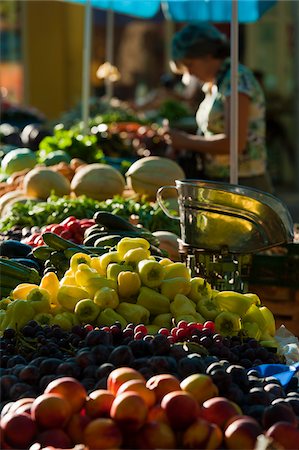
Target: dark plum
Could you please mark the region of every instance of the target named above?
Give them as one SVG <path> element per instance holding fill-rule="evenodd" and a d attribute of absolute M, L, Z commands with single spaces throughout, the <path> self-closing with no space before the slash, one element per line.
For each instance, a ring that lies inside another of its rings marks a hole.
<path fill-rule="evenodd" d="M 122 345 L 117 347 L 111 352 L 111 353 L 109 357 L 108 362 L 112 363 L 115 367 L 127 366 L 131 366 L 133 363 L 135 358 L 131 349 L 128 345 Z"/>

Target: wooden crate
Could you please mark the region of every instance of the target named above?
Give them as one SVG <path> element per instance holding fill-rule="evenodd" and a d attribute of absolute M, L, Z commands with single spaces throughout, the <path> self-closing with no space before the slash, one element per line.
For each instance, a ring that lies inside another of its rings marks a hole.
<path fill-rule="evenodd" d="M 299 290 L 280 286 L 266 285 L 250 284 L 248 291 L 255 293 L 260 297 L 261 302 L 271 310 L 275 317 L 277 329 L 281 325 L 285 325 L 285 327 L 295 335 L 299 337 Z"/>

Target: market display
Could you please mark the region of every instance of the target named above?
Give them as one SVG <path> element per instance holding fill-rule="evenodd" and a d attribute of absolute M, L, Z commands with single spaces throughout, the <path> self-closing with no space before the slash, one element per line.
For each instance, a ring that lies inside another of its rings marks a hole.
<path fill-rule="evenodd" d="M 229 245 L 244 245 L 244 225 L 223 220 L 222 236 L 205 221 L 206 242 L 199 233 L 194 242 L 207 245 L 199 248 L 181 240 L 180 220 L 170 220 L 155 199 L 158 188 L 185 179 L 183 170 L 174 162 L 153 153 L 144 154 L 146 139 L 159 138 L 158 128 L 133 121 L 131 117 L 119 124 L 94 122 L 92 135 L 82 137 L 76 124 L 71 131 L 58 126 L 37 151 L 20 147 L 3 154 L 0 202 L 0 295 L 0 377 L 1 395 L 0 442 L 3 449 L 73 448 L 78 445 L 87 450 L 116 448 L 159 449 L 167 448 L 254 449 L 267 443 L 281 449 L 299 449 L 299 397 L 296 359 L 290 360 L 277 336 L 277 322 L 274 314 L 264 303 L 262 296 L 242 289 L 231 274 L 237 274 L 242 283 L 245 254 L 229 259 Z M 186 226 L 198 227 L 202 234 L 203 221 L 192 221 L 197 216 L 201 199 L 208 213 L 233 217 L 231 200 L 234 193 L 222 194 L 223 205 L 220 209 L 215 192 L 211 198 L 200 186 L 200 196 L 185 195 L 179 206 L 186 208 Z M 255 228 L 259 209 L 251 210 L 242 220 L 250 219 L 253 231 L 247 231 L 246 249 L 255 245 L 262 247 L 268 231 L 272 231 L 271 239 L 289 240 L 288 216 L 280 211 L 285 228 L 279 228 L 271 215 L 271 229 L 265 221 Z M 173 218 L 178 218 L 177 201 L 165 195 L 162 203 Z M 127 145 L 119 148 L 124 164 L 112 165 L 107 158 L 113 154 L 122 140 Z M 227 240 L 228 252 L 223 256 L 220 251 L 223 239 L 228 237 L 228 222 L 234 231 L 232 244 Z M 191 209 L 196 199 L 198 210 Z M 275 235 L 275 225 L 280 233 Z"/>

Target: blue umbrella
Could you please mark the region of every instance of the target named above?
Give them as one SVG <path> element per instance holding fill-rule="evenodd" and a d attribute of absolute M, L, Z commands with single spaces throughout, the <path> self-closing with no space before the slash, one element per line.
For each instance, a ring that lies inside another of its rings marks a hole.
<path fill-rule="evenodd" d="M 238 92 L 237 88 L 238 68 L 238 22 L 253 22 L 257 20 L 270 8 L 276 3 L 276 0 L 226 0 L 168 0 L 164 1 L 156 0 L 66 0 L 75 3 L 80 3 L 86 5 L 84 50 L 83 69 L 83 90 L 82 107 L 84 127 L 86 131 L 89 113 L 88 107 L 89 91 L 89 75 L 91 20 L 91 8 L 94 7 L 132 16 L 147 19 L 154 17 L 162 7 L 164 14 L 167 19 L 179 22 L 210 21 L 213 22 L 231 22 L 231 92 L 230 143 L 230 182 L 234 184 L 238 182 Z M 110 55 L 112 46 L 110 44 Z"/>

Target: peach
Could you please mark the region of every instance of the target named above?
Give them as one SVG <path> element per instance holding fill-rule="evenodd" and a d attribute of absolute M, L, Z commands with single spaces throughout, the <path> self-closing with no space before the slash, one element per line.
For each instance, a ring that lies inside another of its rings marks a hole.
<path fill-rule="evenodd" d="M 121 368 L 114 369 L 109 375 L 107 381 L 107 389 L 111 391 L 115 396 L 119 388 L 123 383 L 132 379 L 137 379 L 141 380 L 145 383 L 146 381 L 142 374 L 140 373 L 136 370 L 132 368 L 126 367 L 119 367 Z"/>
<path fill-rule="evenodd" d="M 1 428 L 3 432 L 3 440 L 8 444 L 15 448 L 25 448 L 29 447 L 33 440 L 37 432 L 37 427 L 35 421 L 27 414 L 13 414 L 8 413 L 1 420 Z"/>
<path fill-rule="evenodd" d="M 274 424 L 266 431 L 265 436 L 273 439 L 275 443 L 279 444 L 286 450 L 291 450 L 298 449 L 299 445 L 299 429 L 290 423 L 289 422 L 279 421 Z"/>
<path fill-rule="evenodd" d="M 118 396 L 119 394 L 124 392 L 131 391 L 138 393 L 144 400 L 146 404 L 149 408 L 153 406 L 156 402 L 156 397 L 154 391 L 153 391 L 146 387 L 146 386 L 143 381 L 139 380 L 129 380 L 121 385 L 118 390 L 117 392 Z"/>
<path fill-rule="evenodd" d="M 115 397 L 110 391 L 103 389 L 99 389 L 90 393 L 85 406 L 85 410 L 87 415 L 91 418 L 110 417 L 110 410 Z"/>
<path fill-rule="evenodd" d="M 176 449 L 176 437 L 174 432 L 170 426 L 166 423 L 153 421 L 148 421 L 150 422 L 145 423 L 143 427 L 138 431 L 135 437 L 135 448 L 142 449 Z"/>
<path fill-rule="evenodd" d="M 224 433 L 225 439 L 226 448 L 236 450 L 238 449 L 243 450 L 243 449 L 250 450 L 255 448 L 257 438 L 263 431 L 260 425 L 255 419 L 242 416 L 239 419 L 235 420 L 227 426 Z"/>
<path fill-rule="evenodd" d="M 91 421 L 86 427 L 84 431 L 84 443 L 90 450 L 111 449 L 120 449 L 122 442 L 122 435 L 116 423 L 112 419 L 108 418 L 98 418 Z"/>
<path fill-rule="evenodd" d="M 53 380 L 49 383 L 46 388 L 44 392 L 45 394 L 48 393 L 60 394 L 63 397 L 70 403 L 71 407 L 73 413 L 78 412 L 81 410 L 85 403 L 87 395 L 86 389 L 84 387 L 79 381 L 74 378 L 70 377 L 64 377 Z"/>
<path fill-rule="evenodd" d="M 161 406 L 165 411 L 171 426 L 175 429 L 181 430 L 185 429 L 189 426 L 198 418 L 199 412 L 199 408 L 198 404 L 196 400 L 190 393 L 180 390 L 178 391 L 174 391 L 167 394 L 162 398 Z"/>
<path fill-rule="evenodd" d="M 207 375 L 198 373 L 199 374 L 193 374 L 187 377 L 181 381 L 180 385 L 182 390 L 190 393 L 197 401 L 201 405 L 207 400 L 213 397 L 218 396 L 218 388 L 213 382 L 211 377 Z"/>
<path fill-rule="evenodd" d="M 169 420 L 168 419 L 165 410 L 163 409 L 162 408 L 160 404 L 156 404 L 151 408 L 149 409 L 146 422 L 147 421 L 154 421 L 163 422 L 169 424 Z"/>
<path fill-rule="evenodd" d="M 13 405 L 11 405 L 9 409 L 9 413 L 21 413 L 21 411 L 24 412 L 24 408 L 22 411 L 22 408 L 26 405 L 25 412 L 28 412 L 28 409 L 26 408 L 29 408 L 29 414 L 30 414 L 31 403 L 32 404 L 34 400 L 34 398 L 28 397 L 24 397 L 14 402 Z"/>
<path fill-rule="evenodd" d="M 32 404 L 31 409 L 31 414 L 32 418 L 36 421 L 39 426 L 43 428 L 63 428 L 66 424 L 70 418 L 72 413 L 70 403 L 64 398 L 58 394 L 47 393 L 41 395 L 36 398 Z"/>
<path fill-rule="evenodd" d="M 157 402 L 161 402 L 162 398 L 170 392 L 177 391 L 181 389 L 179 380 L 174 376 L 170 374 L 157 374 L 148 379 L 146 383 L 146 387 L 154 392 L 157 400 Z"/>
<path fill-rule="evenodd" d="M 59 428 L 53 428 L 51 429 L 45 430 L 39 433 L 36 438 L 36 442 L 40 443 L 42 448 L 47 447 L 51 447 L 55 449 L 64 449 L 73 447 L 72 443 L 69 437 L 64 430 L 63 430 Z"/>
<path fill-rule="evenodd" d="M 76 413 L 71 416 L 71 417 L 67 425 L 65 430 L 70 438 L 74 444 L 80 444 L 84 441 L 83 436 L 84 430 L 89 423 L 91 422 L 91 418 L 89 416 L 80 414 L 81 413 Z"/>
<path fill-rule="evenodd" d="M 205 401 L 202 406 L 200 414 L 204 419 L 212 423 L 216 424 L 223 429 L 228 420 L 235 416 L 241 416 L 242 412 L 239 406 L 235 403 L 231 401 L 224 397 L 215 397 Z"/>
<path fill-rule="evenodd" d="M 122 428 L 128 431 L 135 431 L 139 429 L 145 422 L 148 412 L 148 408 L 144 400 L 140 395 L 135 392 L 131 391 L 127 391 L 116 396 L 115 400 L 113 402 L 111 407 L 110 414 L 111 418 L 115 420 Z"/>
<path fill-rule="evenodd" d="M 184 448 L 193 449 L 197 449 L 201 448 L 208 449 L 218 449 L 223 441 L 223 433 L 219 426 L 199 418 L 188 427 L 185 431 L 182 438 L 183 446 Z"/>

